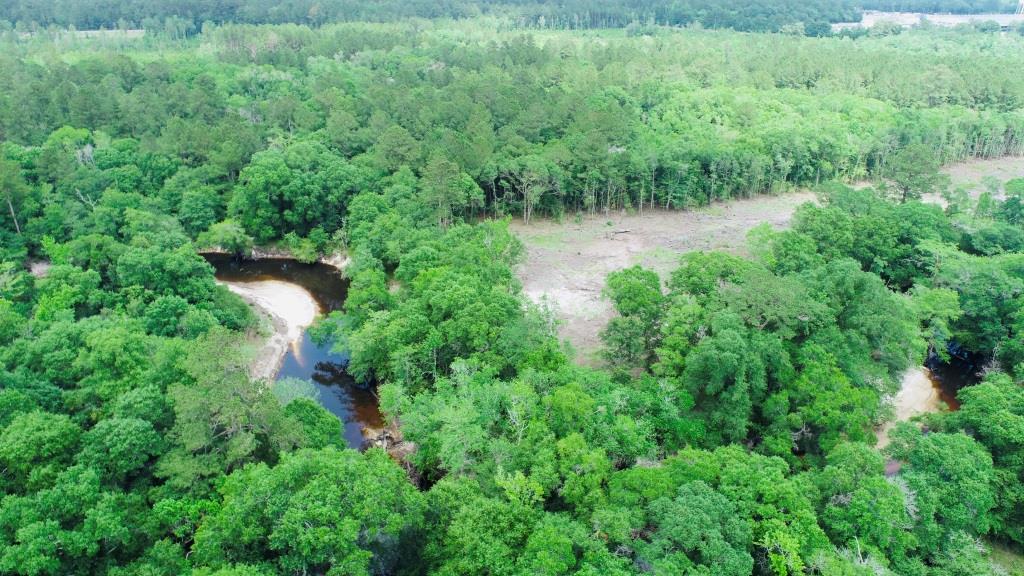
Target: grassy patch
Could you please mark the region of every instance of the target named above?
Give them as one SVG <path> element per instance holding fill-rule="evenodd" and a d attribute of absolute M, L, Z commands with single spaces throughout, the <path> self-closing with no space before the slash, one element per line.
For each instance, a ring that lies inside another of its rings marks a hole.
<path fill-rule="evenodd" d="M 1024 576 L 1024 554 L 1018 549 L 999 542 L 990 541 L 986 543 L 990 546 L 991 560 L 993 565 L 1004 570 L 1011 576 Z"/>
<path fill-rule="evenodd" d="M 663 246 L 657 246 L 633 256 L 633 263 L 642 265 L 659 271 L 671 269 L 678 264 L 680 257 L 680 253 Z"/>

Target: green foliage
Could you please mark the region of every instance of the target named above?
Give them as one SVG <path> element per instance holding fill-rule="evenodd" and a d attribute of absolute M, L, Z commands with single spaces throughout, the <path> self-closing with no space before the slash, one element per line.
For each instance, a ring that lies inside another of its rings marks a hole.
<path fill-rule="evenodd" d="M 285 7 L 263 2 L 253 2 L 243 6 L 225 5 L 207 0 L 188 4 L 179 2 L 157 3 L 82 5 L 65 11 L 56 5 L 40 5 L 19 1 L 5 7 L 0 17 L 12 23 L 17 22 L 89 28 L 115 28 L 121 23 L 131 22 L 142 25 L 150 32 L 178 39 L 206 28 L 209 22 L 294 23 L 316 26 L 326 22 L 343 21 L 387 21 L 411 17 L 428 18 L 460 18 L 483 13 L 512 13 L 529 26 L 568 27 L 623 27 L 654 19 L 669 25 L 683 25 L 697 21 L 708 27 L 720 27 L 759 31 L 775 31 L 794 22 L 824 24 L 836 21 L 859 20 L 860 13 L 853 4 L 843 1 L 818 2 L 812 5 L 786 0 L 762 0 L 753 3 L 717 2 L 690 0 L 667 7 L 651 2 L 631 2 L 626 5 L 598 0 L 574 0 L 555 7 L 502 0 L 480 0 L 438 5 L 428 2 L 408 2 L 382 1 L 369 6 L 345 0 L 331 0 L 321 3 L 302 1 Z"/>
<path fill-rule="evenodd" d="M 319 451 L 306 450 L 287 455 L 273 468 L 261 464 L 249 466 L 230 475 L 219 490 L 223 502 L 215 514 L 205 521 L 195 536 L 195 553 L 202 563 L 218 568 L 240 563 L 270 562 L 282 572 L 313 571 L 329 574 L 365 574 L 387 570 L 407 552 L 406 539 L 412 536 L 422 522 L 423 498 L 408 481 L 401 470 L 382 451 L 372 450 L 364 454 L 327 448 Z"/>
<path fill-rule="evenodd" d="M 680 486 L 674 499 L 662 498 L 651 503 L 649 511 L 655 533 L 650 543 L 642 548 L 640 553 L 643 561 L 651 566 L 655 573 L 678 573 L 691 574 L 710 573 L 738 576 L 751 574 L 754 560 L 747 551 L 751 545 L 751 530 L 749 524 L 737 515 L 734 506 L 727 498 L 700 481 Z"/>
<path fill-rule="evenodd" d="M 872 424 L 879 418 L 879 382 L 891 382 L 921 350 L 917 316 L 905 300 L 893 294 L 872 274 L 861 272 L 851 260 L 830 262 L 793 274 L 780 276 L 756 264 L 720 254 L 688 254 L 670 281 L 671 291 L 653 373 L 684 389 L 705 431 L 703 442 L 710 446 L 758 438 L 763 452 L 789 457 L 795 452 L 822 456 L 843 439 L 870 440 Z"/>
<path fill-rule="evenodd" d="M 997 505 L 992 512 L 992 529 L 996 535 L 1017 542 L 1024 540 L 1024 533 L 1021 528 L 1020 502 L 1024 495 L 1021 490 L 1019 480 L 1021 469 L 1019 436 L 1024 415 L 1021 402 L 1022 389 L 1007 376 L 1001 374 L 990 376 L 981 383 L 963 390 L 957 397 L 962 402 L 961 410 L 951 414 L 940 423 L 947 429 L 969 431 L 971 435 L 991 453 L 995 468 L 993 489 Z"/>
<path fill-rule="evenodd" d="M 1022 542 L 1018 379 L 1024 365 L 1022 185 L 989 181 L 977 203 L 958 191 L 946 211 L 914 199 L 942 188 L 939 163 L 1022 151 L 1020 39 L 968 30 L 878 30 L 842 38 L 802 38 L 794 34 L 826 35 L 830 19 L 857 15 L 843 2 L 520 3 L 330 2 L 315 4 L 115 4 L 5 5 L 14 20 L 101 25 L 117 14 L 146 28 L 145 39 L 80 38 L 27 24 L 0 30 L 0 211 L 0 572 L 7 574 L 511 574 L 989 574 L 982 536 Z M 526 301 L 514 270 L 525 254 L 504 214 L 523 218 L 671 209 L 819 184 L 821 202 L 800 207 L 788 232 L 760 228 L 751 237 L 753 259 L 713 252 L 687 254 L 665 284 L 656 272 L 633 266 L 609 275 L 605 293 L 618 313 L 603 332 L 610 367 L 574 367 L 549 309 Z M 317 403 L 311 382 L 252 382 L 243 331 L 254 323 L 247 305 L 216 282 L 196 246 L 245 255 L 270 241 L 308 262 L 343 247 L 349 259 L 346 304 L 314 331 L 350 357 L 350 374 L 378 385 L 391 452 L 342 450 L 342 422 Z M 960 392 L 963 410 L 894 429 L 888 452 L 903 468 L 886 478 L 884 456 L 869 447 L 902 372 L 930 350 L 941 356 L 966 351 L 996 358 L 986 382 Z M 333 20 L 481 14 L 473 21 L 329 24 Z M 833 184 L 867 178 L 892 181 L 882 192 Z M 523 29 L 629 26 L 626 31 L 536 32 Z M 703 31 L 691 24 L 788 33 L 761 35 Z M 312 25 L 245 26 L 230 21 L 297 21 Z"/>
<path fill-rule="evenodd" d="M 78 456 L 79 462 L 114 480 L 123 481 L 129 474 L 136 472 L 149 463 L 149 459 L 162 453 L 162 440 L 149 421 L 131 418 L 112 418 L 101 421 L 82 437 L 83 446 Z"/>
<path fill-rule="evenodd" d="M 637 266 L 613 273 L 608 276 L 604 295 L 611 299 L 620 316 L 612 319 L 601 335 L 607 348 L 605 354 L 611 364 L 625 367 L 649 365 L 654 349 L 658 344 L 665 301 L 661 288 L 661 281 L 657 274 Z"/>
<path fill-rule="evenodd" d="M 260 242 L 282 237 L 288 231 L 304 236 L 317 226 L 331 233 L 340 227 L 347 197 L 361 188 L 363 178 L 358 169 L 331 152 L 325 146 L 312 142 L 298 142 L 282 150 L 268 150 L 255 155 L 251 163 L 240 174 L 239 181 L 228 207 L 229 212 Z"/>
<path fill-rule="evenodd" d="M 34 411 L 17 416 L 0 432 L 0 459 L 6 468 L 5 481 L 11 482 L 9 488 L 13 491 L 46 487 L 60 471 L 69 464 L 77 448 L 81 431 L 67 416 Z"/>
<path fill-rule="evenodd" d="M 211 225 L 208 230 L 201 233 L 196 241 L 199 246 L 209 248 L 220 248 L 234 255 L 243 256 L 249 255 L 253 246 L 253 240 L 240 225 L 230 220 L 226 220 Z"/>
<path fill-rule="evenodd" d="M 278 401 L 285 406 L 298 399 L 307 399 L 315 401 L 319 399 L 319 391 L 312 381 L 291 377 L 278 379 L 271 384 L 271 390 Z"/>
<path fill-rule="evenodd" d="M 264 383 L 251 381 L 248 376 L 245 356 L 239 353 L 237 337 L 225 331 L 213 331 L 181 362 L 189 378 L 184 382 L 170 386 L 167 392 L 175 411 L 175 424 L 168 432 L 170 447 L 157 464 L 156 474 L 178 489 L 201 490 L 205 482 L 211 482 L 227 472 L 251 462 L 268 458 L 280 451 L 302 446 L 302 426 L 285 415 L 277 399 L 264 391 Z"/>
<path fill-rule="evenodd" d="M 939 161 L 934 151 L 924 144 L 913 144 L 908 146 L 895 155 L 887 171 L 895 189 L 897 197 L 901 203 L 905 203 L 909 200 L 920 200 L 924 195 L 939 192 L 947 177 L 939 172 Z"/>
<path fill-rule="evenodd" d="M 991 455 L 975 440 L 961 433 L 934 433 L 925 435 L 909 425 L 902 424 L 892 433 L 893 443 L 889 450 L 893 456 L 907 462 L 907 469 L 901 475 L 915 495 L 914 501 L 918 522 L 914 533 L 925 550 L 938 550 L 945 539 L 959 531 L 980 535 L 988 532 L 992 521 L 992 510 L 995 506 L 994 473 Z"/>

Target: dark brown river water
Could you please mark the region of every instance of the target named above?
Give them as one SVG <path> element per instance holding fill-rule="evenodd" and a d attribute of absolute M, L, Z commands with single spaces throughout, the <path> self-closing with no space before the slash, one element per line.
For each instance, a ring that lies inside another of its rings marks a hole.
<path fill-rule="evenodd" d="M 289 349 L 277 378 L 293 377 L 312 381 L 318 390 L 320 403 L 342 421 L 344 438 L 349 447 L 361 448 L 364 442 L 362 431 L 364 427 L 383 428 L 383 422 L 374 388 L 359 385 L 345 370 L 348 357 L 330 351 L 330 344 L 317 345 L 306 332 L 297 350 Z M 288 282 L 306 289 L 317 302 L 324 313 L 341 309 L 347 293 L 348 283 L 335 268 L 321 264 L 307 264 L 287 259 L 237 260 L 229 255 L 207 254 L 203 257 L 214 266 L 216 279 L 227 282 L 246 282 L 272 280 Z"/>
<path fill-rule="evenodd" d="M 956 394 L 963 388 L 976 384 L 981 381 L 982 376 L 981 372 L 984 359 L 973 355 L 951 356 L 949 362 L 942 362 L 938 357 L 933 355 L 926 361 L 925 365 L 928 369 L 929 377 L 938 391 L 941 399 L 945 402 L 949 409 L 954 411 L 960 409 L 960 404 Z"/>

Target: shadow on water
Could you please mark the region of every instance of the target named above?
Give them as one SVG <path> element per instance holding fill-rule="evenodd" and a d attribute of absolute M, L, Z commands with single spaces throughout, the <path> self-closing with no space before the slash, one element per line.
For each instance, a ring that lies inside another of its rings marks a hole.
<path fill-rule="evenodd" d="M 320 263 L 306 264 L 290 259 L 241 260 L 229 255 L 221 254 L 204 254 L 203 256 L 216 270 L 215 275 L 218 280 L 233 282 L 249 282 L 267 280 L 278 280 L 295 284 L 307 290 L 325 313 L 341 309 L 347 294 L 348 281 L 341 276 L 336 268 Z"/>
<path fill-rule="evenodd" d="M 329 411 L 340 419 L 343 425 L 343 435 L 347 445 L 356 449 L 364 445 L 362 430 L 366 427 L 379 428 L 384 425 L 374 388 L 361 386 L 346 372 L 347 356 L 331 352 L 329 342 L 319 347 L 306 332 L 298 346 L 290 347 L 277 378 L 293 377 L 312 381 L 318 390 L 320 403 Z M 347 293 L 348 283 L 333 267 L 321 264 L 307 264 L 288 259 L 239 260 L 227 255 L 211 254 L 203 256 L 215 267 L 217 280 L 229 282 L 248 282 L 274 280 L 296 284 L 309 291 L 324 313 L 341 309 Z"/>
<path fill-rule="evenodd" d="M 929 376 L 939 393 L 940 397 L 952 411 L 958 410 L 961 406 L 956 394 L 963 388 L 976 384 L 981 381 L 984 358 L 978 355 L 952 349 L 949 361 L 944 363 L 936 354 L 930 354 L 924 365 L 929 370 Z"/>

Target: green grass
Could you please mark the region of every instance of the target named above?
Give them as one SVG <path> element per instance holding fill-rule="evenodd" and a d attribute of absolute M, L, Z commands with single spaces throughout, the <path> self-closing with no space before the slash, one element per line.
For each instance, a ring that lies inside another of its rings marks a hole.
<path fill-rule="evenodd" d="M 634 256 L 633 259 L 633 264 L 640 264 L 646 267 L 658 270 L 668 269 L 674 267 L 678 262 L 680 258 L 679 253 L 663 246 L 657 246 Z"/>
<path fill-rule="evenodd" d="M 528 246 L 533 246 L 552 249 L 564 246 L 568 242 L 567 235 L 570 231 L 568 227 L 562 227 L 552 232 L 543 234 L 531 235 L 528 237 L 521 237 L 521 240 Z"/>
<path fill-rule="evenodd" d="M 1010 576 L 1024 576 L 1024 553 L 1020 550 L 1014 547 L 1001 543 L 990 541 L 986 543 L 990 546 L 991 560 L 994 566 L 1004 569 Z"/>

